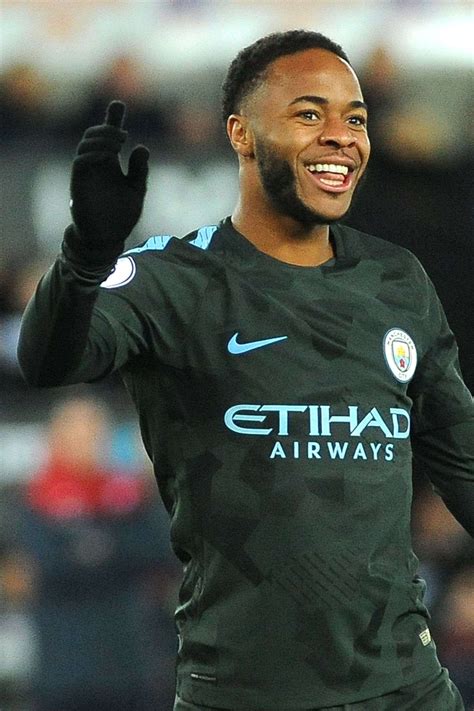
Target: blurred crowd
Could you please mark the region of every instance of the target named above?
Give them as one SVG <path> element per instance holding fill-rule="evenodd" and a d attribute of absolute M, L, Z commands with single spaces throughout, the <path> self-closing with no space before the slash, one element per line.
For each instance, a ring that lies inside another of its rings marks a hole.
<path fill-rule="evenodd" d="M 103 403 L 115 399 L 121 386 L 114 377 L 85 394 L 33 393 L 21 380 L 15 354 L 20 318 L 29 296 L 60 245 L 60 232 L 51 247 L 34 215 L 41 204 L 44 221 L 55 222 L 56 205 L 43 203 L 35 190 L 45 166 L 62 160 L 66 171 L 80 137 L 87 126 L 100 123 L 111 98 L 125 100 L 128 110 L 127 126 L 134 141 L 148 144 L 157 161 L 163 195 L 151 198 L 155 228 L 162 233 L 174 228 L 162 223 L 163 210 L 179 235 L 183 212 L 193 217 L 212 212 L 206 221 L 225 216 L 223 205 L 231 207 L 236 183 L 224 177 L 237 171 L 221 125 L 217 91 L 221 76 L 204 76 L 192 86 L 163 88 L 132 54 L 117 55 L 93 83 L 59 88 L 32 63 L 10 65 L 0 77 L 0 122 L 2 191 L 0 278 L 0 426 L 29 421 L 39 429 L 46 444 L 39 461 L 32 461 L 17 480 L 7 471 L 10 460 L 1 463 L 0 480 L 0 708 L 10 711 L 171 710 L 175 643 L 172 615 L 179 575 L 167 539 L 167 521 L 146 465 L 139 459 L 104 457 L 111 428 L 118 425 Z M 379 45 L 358 68 L 369 107 L 369 130 L 373 147 L 370 171 L 346 223 L 409 248 L 417 255 L 434 282 L 459 343 L 462 370 L 468 386 L 474 391 L 474 312 L 472 222 L 472 122 L 464 88 L 466 77 L 442 73 L 413 77 L 401 70 L 387 48 Z M 428 586 L 427 601 L 433 615 L 432 630 L 442 660 L 462 692 L 469 709 L 474 703 L 474 544 L 433 493 L 424 472 L 416 471 L 413 516 L 414 545 Z M 133 418 L 125 403 L 121 419 Z"/>
<path fill-rule="evenodd" d="M 198 89 L 194 99 L 188 94 L 179 96 L 179 91 L 165 102 L 160 98 L 158 77 L 151 78 L 145 73 L 143 64 L 131 54 L 118 54 L 108 65 L 101 81 L 80 87 L 80 99 L 77 95 L 78 86 L 71 86 L 58 93 L 50 79 L 32 64 L 22 63 L 11 66 L 4 72 L 0 82 L 0 95 L 2 138 L 6 145 L 21 143 L 45 148 L 52 143 L 56 149 L 62 145 L 68 150 L 73 149 L 85 128 L 101 122 L 107 105 L 111 97 L 120 97 L 128 106 L 127 127 L 131 135 L 159 150 L 161 155 L 175 152 L 176 147 L 185 159 L 190 150 L 193 157 L 198 157 L 205 151 L 212 151 L 212 156 L 225 145 L 220 123 L 220 117 L 213 107 L 199 100 Z"/>
<path fill-rule="evenodd" d="M 175 602 L 178 571 L 168 540 L 166 515 L 158 500 L 152 476 L 145 468 L 114 462 L 111 453 L 112 418 L 102 401 L 89 395 L 67 396 L 52 407 L 43 433 L 45 448 L 39 462 L 32 464 L 29 478 L 21 484 L 3 488 L 0 507 L 0 649 L 0 708 L 42 711 L 147 711 L 171 709 L 174 697 L 173 667 L 177 647 L 171 613 Z"/>

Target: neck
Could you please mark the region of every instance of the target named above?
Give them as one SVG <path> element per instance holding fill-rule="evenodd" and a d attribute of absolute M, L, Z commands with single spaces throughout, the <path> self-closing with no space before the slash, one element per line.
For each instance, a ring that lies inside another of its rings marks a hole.
<path fill-rule="evenodd" d="M 235 228 L 245 237 L 260 251 L 274 258 L 286 263 L 299 266 L 316 266 L 325 262 L 335 256 L 329 237 L 329 228 L 326 224 L 309 228 L 298 223 L 291 218 L 276 214 L 272 212 L 267 216 L 246 210 L 239 201 L 232 215 L 232 222 Z"/>
<path fill-rule="evenodd" d="M 319 225 L 311 226 L 303 225 L 292 218 L 276 212 L 259 185 L 252 181 L 254 184 L 241 191 L 237 205 L 232 214 L 232 222 L 235 228 L 259 250 L 272 257 L 286 263 L 299 266 L 318 266 L 335 256 L 329 237 L 329 225 Z"/>

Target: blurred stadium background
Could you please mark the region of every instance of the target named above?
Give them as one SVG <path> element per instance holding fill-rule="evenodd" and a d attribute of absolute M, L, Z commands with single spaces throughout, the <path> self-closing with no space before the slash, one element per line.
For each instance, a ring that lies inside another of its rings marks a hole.
<path fill-rule="evenodd" d="M 435 283 L 458 342 L 465 381 L 474 390 L 474 259 L 472 210 L 473 128 L 473 2 L 424 0 L 267 0 L 71 0 L 41 1 L 3 0 L 0 10 L 0 176 L 0 678 L 0 711 L 138 710 L 170 711 L 172 704 L 175 643 L 171 617 L 179 574 L 166 541 L 166 519 L 154 493 L 125 511 L 129 494 L 119 494 L 120 506 L 98 522 L 94 516 L 55 516 L 60 529 L 50 541 L 38 522 L 27 517 L 32 488 L 55 452 L 54 435 L 61 416 L 81 429 L 90 418 L 77 402 L 92 396 L 105 421 L 90 436 L 102 445 L 90 455 L 98 471 L 151 483 L 151 475 L 137 435 L 134 414 L 119 381 L 113 377 L 98 385 L 35 392 L 22 383 L 14 355 L 21 313 L 39 277 L 57 253 L 64 227 L 68 224 L 68 184 L 71 159 L 84 128 L 101 122 L 108 100 L 118 97 L 128 103 L 129 146 L 142 141 L 151 148 L 151 171 L 147 201 L 142 220 L 130 239 L 130 245 L 156 233 L 182 234 L 231 212 L 237 187 L 236 163 L 220 125 L 219 93 L 226 66 L 240 48 L 271 31 L 302 28 L 320 30 L 343 45 L 360 76 L 369 105 L 373 158 L 365 187 L 346 222 L 409 248 L 418 256 Z M 427 600 L 433 615 L 432 630 L 442 660 L 461 689 L 468 708 L 474 707 L 474 552 L 472 542 L 432 492 L 424 472 L 416 471 L 413 533 L 422 573 L 428 583 Z M 141 643 L 127 645 L 125 658 L 115 660 L 123 685 L 101 665 L 76 672 L 82 656 L 73 629 L 86 617 L 104 647 L 83 652 L 102 659 L 124 644 L 104 622 L 104 600 L 108 600 L 103 580 L 116 580 L 121 597 L 114 619 Z M 143 561 L 138 570 L 117 560 L 112 553 L 132 524 L 130 559 Z M 155 555 L 147 552 L 142 514 L 147 509 L 156 541 Z M 71 468 L 80 444 L 72 437 L 60 465 Z M 77 705 L 83 685 L 90 687 L 83 706 Z M 146 685 L 132 672 L 138 667 L 146 671 Z M 74 571 L 66 566 L 74 541 Z M 62 630 L 51 624 L 56 617 L 62 620 Z M 56 561 L 53 575 L 47 564 Z"/>

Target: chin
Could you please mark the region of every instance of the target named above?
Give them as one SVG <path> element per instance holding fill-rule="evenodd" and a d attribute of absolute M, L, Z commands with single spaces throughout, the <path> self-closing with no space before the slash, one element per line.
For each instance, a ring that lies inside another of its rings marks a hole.
<path fill-rule="evenodd" d="M 295 190 L 286 196 L 288 199 L 291 195 L 291 200 L 280 201 L 280 207 L 286 208 L 287 214 L 306 226 L 328 225 L 342 220 L 350 210 L 353 194 L 319 196 L 309 196 L 303 196 Z"/>
<path fill-rule="evenodd" d="M 349 212 L 351 204 L 349 201 L 349 203 L 332 210 L 326 210 L 309 205 L 304 206 L 305 209 L 300 211 L 299 221 L 307 225 L 329 225 L 342 220 Z M 299 218 L 294 213 L 294 217 Z"/>

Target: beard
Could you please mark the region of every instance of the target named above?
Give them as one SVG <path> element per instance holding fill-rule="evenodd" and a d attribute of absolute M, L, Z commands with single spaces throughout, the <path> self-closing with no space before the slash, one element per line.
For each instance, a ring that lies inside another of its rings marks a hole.
<path fill-rule="evenodd" d="M 329 217 L 320 213 L 306 205 L 298 195 L 295 175 L 288 161 L 275 155 L 275 153 L 264 140 L 260 139 L 256 147 L 255 156 L 263 187 L 274 208 L 281 214 L 292 218 L 305 228 L 311 228 L 316 226 L 332 224 L 341 220 L 349 214 L 350 204 L 345 212 L 337 217 Z M 357 193 L 361 182 L 356 187 Z"/>

